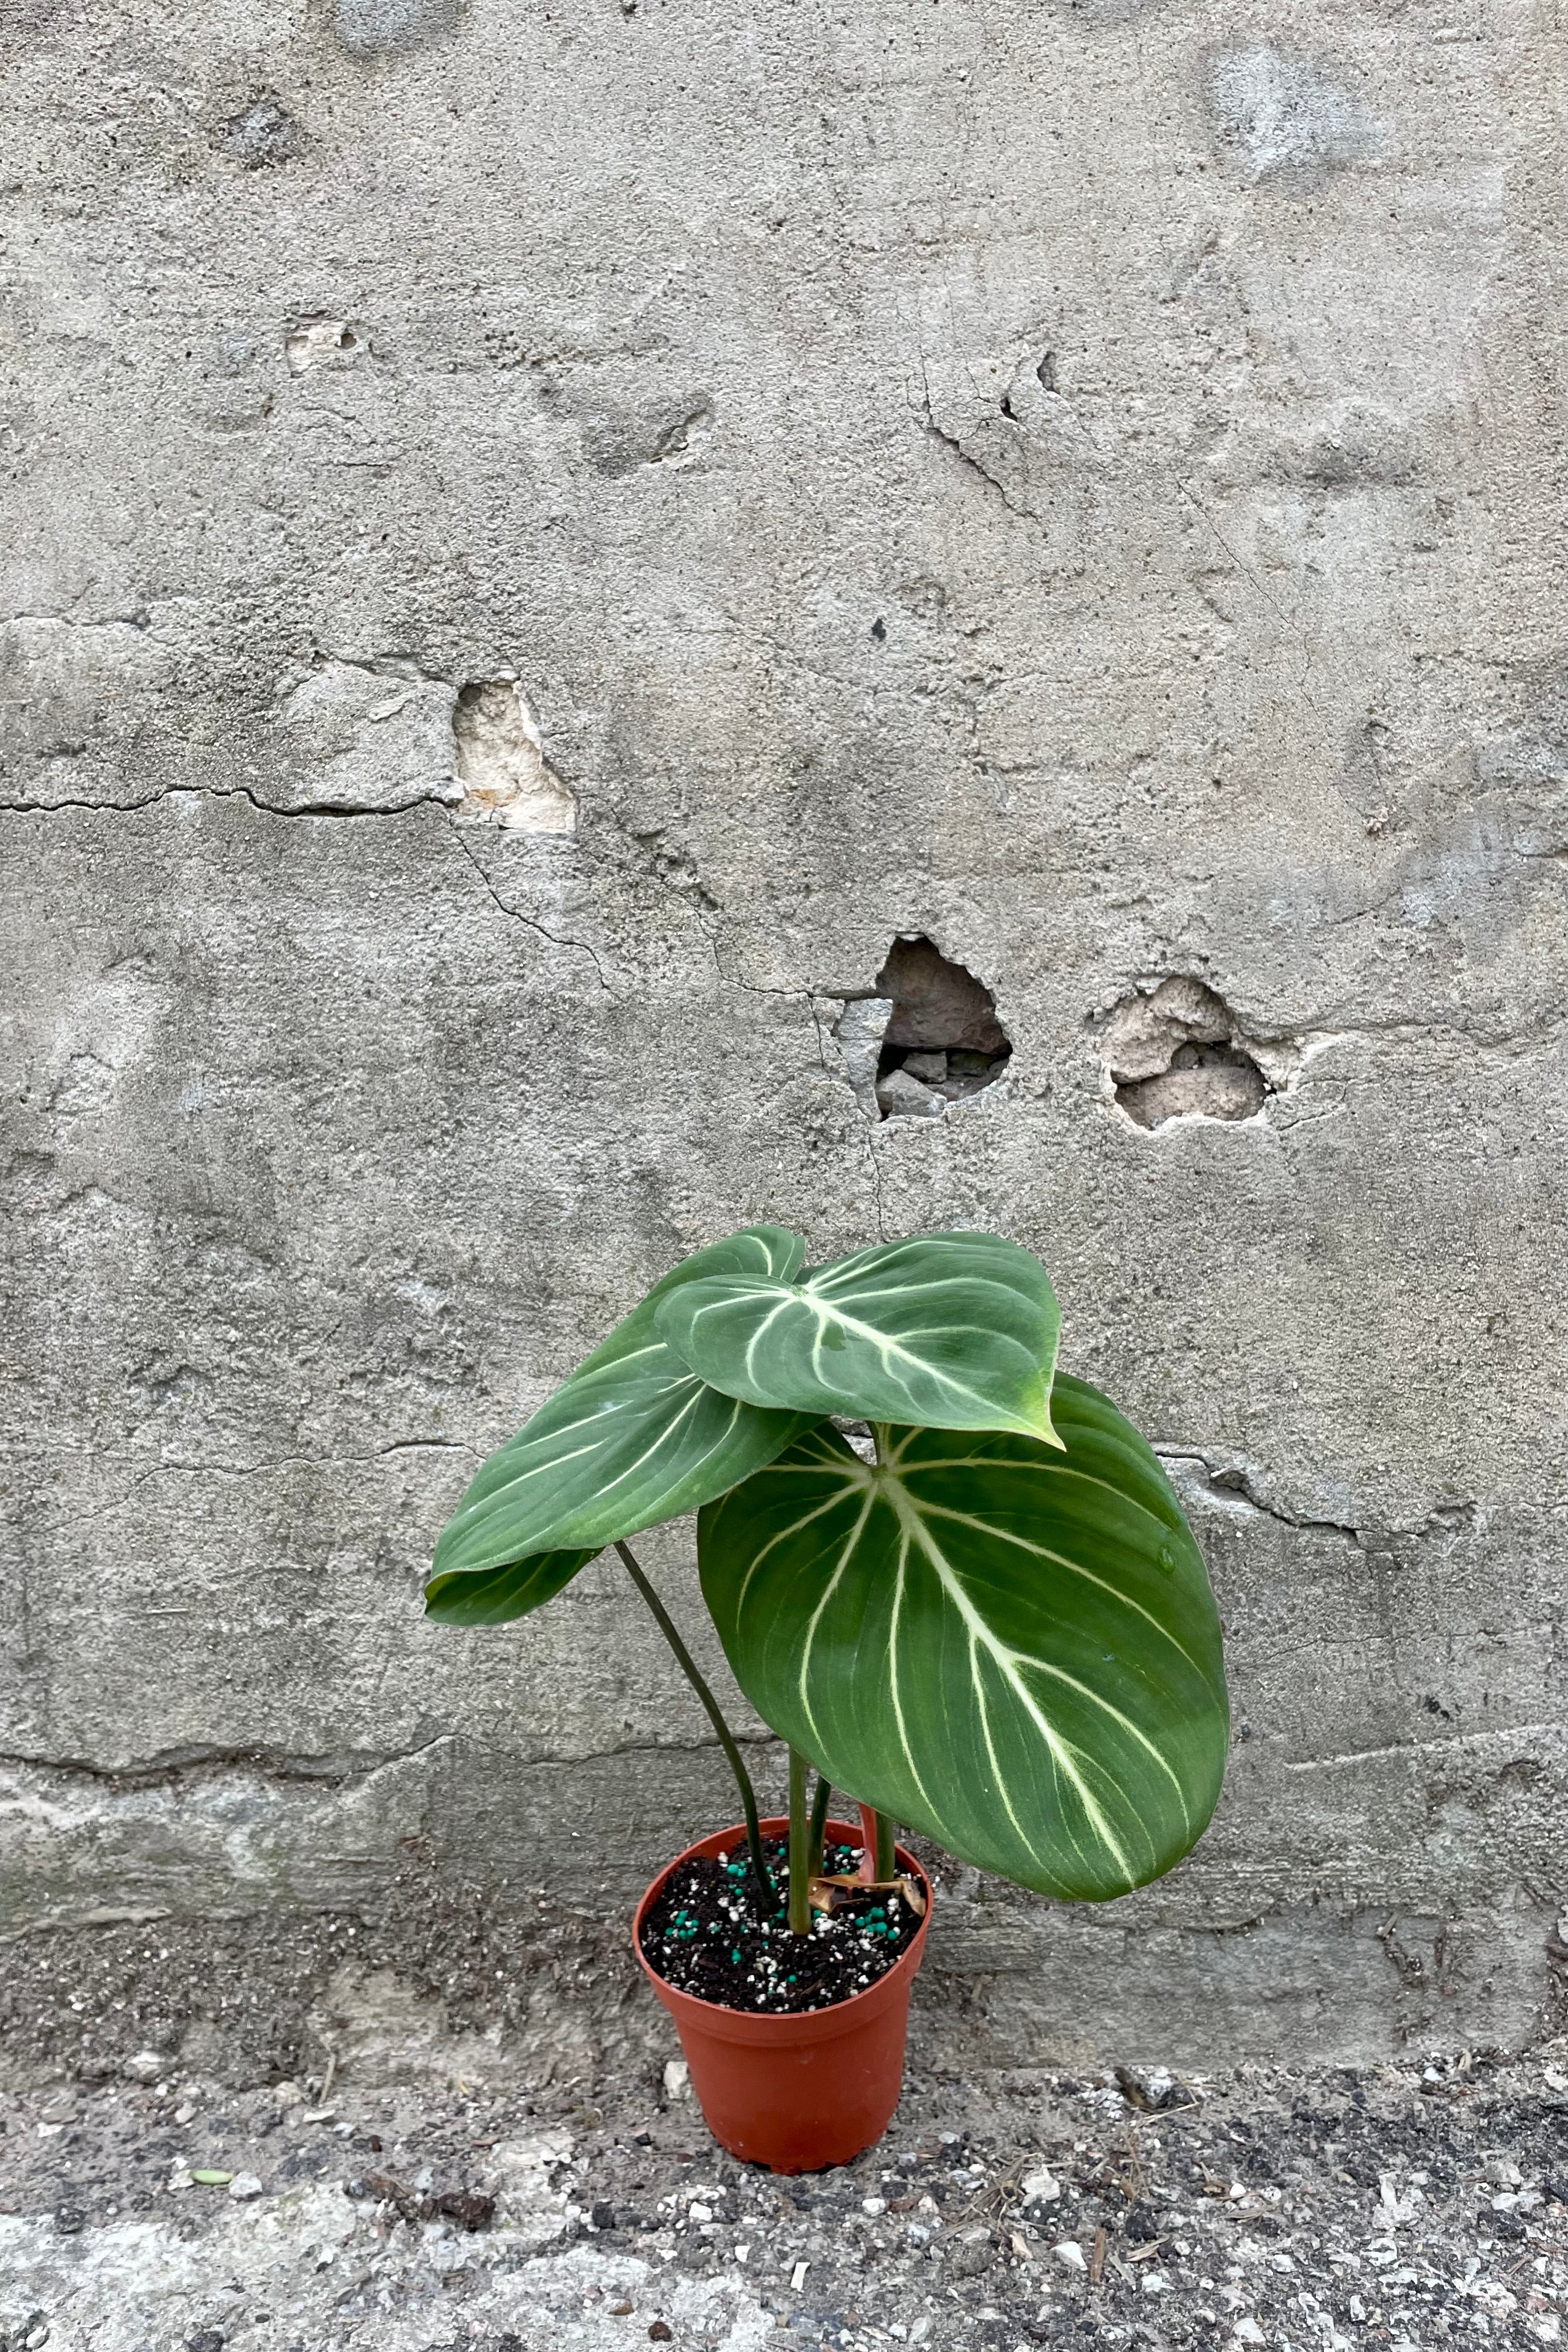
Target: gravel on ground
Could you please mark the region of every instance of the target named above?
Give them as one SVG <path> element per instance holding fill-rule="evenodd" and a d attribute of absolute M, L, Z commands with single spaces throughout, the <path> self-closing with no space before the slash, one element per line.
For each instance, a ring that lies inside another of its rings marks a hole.
<path fill-rule="evenodd" d="M 1202 2080 L 1128 2069 L 1090 2078 L 1043 2071 L 968 2084 L 914 2072 L 888 2138 L 850 2168 L 783 2179 L 734 2162 L 709 2139 L 678 2061 L 561 2088 L 489 2090 L 468 2081 L 368 2090 L 324 2078 L 239 2091 L 159 2074 L 154 2056 L 116 2085 L 49 2085 L 0 2098 L 0 2347 L 34 2352 L 612 2352 L 653 2342 L 734 2352 L 862 2352 L 862 2347 L 1269 2347 L 1269 2352 L 1427 2352 L 1449 2345 L 1533 2348 L 1561 2343 L 1568 2304 L 1568 2048 L 1518 2059 L 1479 2053 L 1360 2070 L 1247 2069 Z"/>

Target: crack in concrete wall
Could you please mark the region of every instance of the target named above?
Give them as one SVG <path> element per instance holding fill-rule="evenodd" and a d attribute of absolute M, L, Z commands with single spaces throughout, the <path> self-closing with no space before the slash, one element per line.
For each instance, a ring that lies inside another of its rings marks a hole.
<path fill-rule="evenodd" d="M 1358 1546 L 1362 1540 L 1361 1529 L 1352 1525 L 1330 1518 L 1296 1517 L 1266 1499 L 1257 1487 L 1260 1474 L 1256 1465 L 1213 1460 L 1188 1448 L 1157 1444 L 1154 1450 L 1162 1461 L 1177 1471 L 1190 1466 L 1203 1475 L 1205 1497 L 1214 1507 L 1266 1517 L 1290 1529 L 1332 1535 Z"/>
<path fill-rule="evenodd" d="M 302 1782 L 338 1788 L 366 1780 L 391 1766 L 430 1756 L 447 1743 L 447 1734 L 401 1752 L 363 1757 L 281 1755 L 256 1748 L 231 1749 L 199 1748 L 118 1763 L 104 1763 L 76 1757 L 0 1753 L 0 1769 L 10 1768 L 99 1782 L 114 1790 L 128 1790 L 169 1784 L 184 1777 L 237 1771 L 281 1783 Z"/>
<path fill-rule="evenodd" d="M 130 815 L 169 803 L 205 797 L 219 800 L 240 798 L 249 803 L 259 814 L 286 819 L 342 820 L 395 817 L 425 805 L 450 806 L 451 793 L 434 789 L 424 791 L 401 803 L 361 804 L 303 801 L 283 806 L 265 801 L 250 786 L 239 785 L 228 787 L 163 787 L 134 801 L 121 803 L 67 798 L 46 800 L 0 799 L 0 814 L 30 814 L 83 811 L 110 815 Z"/>
<path fill-rule="evenodd" d="M 298 1782 L 340 1789 L 368 1780 L 384 1770 L 433 1757 L 450 1745 L 454 1735 L 443 1734 L 402 1750 L 364 1756 L 286 1754 L 258 1748 L 195 1748 L 118 1762 L 96 1761 L 74 1756 L 0 1753 L 0 1769 L 13 1768 L 40 1775 L 98 1782 L 117 1792 L 172 1784 L 182 1780 L 236 1772 L 286 1785 Z M 595 1750 L 587 1761 L 596 1762 L 638 1754 L 720 1754 L 719 1743 L 713 1736 L 680 1739 L 672 1736 L 651 1741 L 622 1741 Z M 765 1727 L 752 1730 L 737 1726 L 734 1736 L 740 1746 L 776 1747 Z"/>

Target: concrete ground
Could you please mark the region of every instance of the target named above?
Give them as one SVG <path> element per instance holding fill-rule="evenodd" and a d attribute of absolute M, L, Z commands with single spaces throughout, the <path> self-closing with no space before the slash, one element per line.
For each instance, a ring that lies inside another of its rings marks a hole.
<path fill-rule="evenodd" d="M 228 2090 L 133 2057 L 116 2083 L 13 2090 L 0 2101 L 0 2348 L 17 2352 L 525 2352 L 640 2347 L 1267 2347 L 1277 2352 L 1557 2345 L 1568 2303 L 1568 2049 L 1510 2060 L 1480 2053 L 1362 2070 L 1245 2067 L 1226 2077 L 1017 2073 L 965 2084 L 917 2059 L 886 2142 L 847 2169 L 794 2180 L 754 2173 L 714 2147 L 674 2059 L 651 2056 L 564 2085 L 484 2088 L 464 2077 L 373 2087 L 323 2076 Z"/>

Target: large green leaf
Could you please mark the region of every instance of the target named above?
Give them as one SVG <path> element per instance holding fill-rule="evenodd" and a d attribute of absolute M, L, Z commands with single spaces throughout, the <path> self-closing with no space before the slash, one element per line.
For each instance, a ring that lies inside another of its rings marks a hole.
<path fill-rule="evenodd" d="M 1202 1559 L 1149 1446 L 1096 1389 L 1061 1376 L 1053 1398 L 1063 1451 L 1004 1433 L 894 1430 L 885 1464 L 870 1468 L 824 1425 L 700 1515 L 700 1547 L 703 1590 L 740 1685 L 763 1718 L 844 1790 L 931 1836 L 964 1860 L 1061 1898 L 1106 1900 L 1158 1876 L 1193 1845 L 1211 1816 L 1224 1772 L 1228 1723 L 1219 1625 Z"/>
<path fill-rule="evenodd" d="M 710 1275 L 668 1296 L 658 1309 L 658 1329 L 691 1368 L 711 1385 L 757 1406 L 904 1424 L 1011 1431 L 1055 1443 L 1048 1405 L 1060 1317 L 1050 1282 L 1037 1258 L 1015 1244 L 983 1234 L 948 1233 L 871 1248 L 804 1275 Z"/>
<path fill-rule="evenodd" d="M 798 1412 L 760 1411 L 706 1385 L 662 1340 L 654 1324 L 658 1304 L 683 1285 L 716 1275 L 790 1276 L 801 1265 L 805 1245 L 782 1228 L 750 1228 L 696 1254 L 665 1277 L 517 1434 L 483 1464 L 437 1543 L 426 1599 L 428 1612 L 450 1622 L 500 1622 L 541 1605 L 605 1545 L 694 1507 L 742 1480 L 777 1454 L 807 1423 Z M 455 1588 L 479 1579 L 468 1595 Z"/>

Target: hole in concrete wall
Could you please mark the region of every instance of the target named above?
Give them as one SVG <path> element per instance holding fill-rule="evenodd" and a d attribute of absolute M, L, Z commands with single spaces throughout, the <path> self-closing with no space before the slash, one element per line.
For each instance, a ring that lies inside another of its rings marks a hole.
<path fill-rule="evenodd" d="M 1047 351 L 1040 360 L 1036 370 L 1037 379 L 1042 388 L 1048 393 L 1056 393 L 1058 389 L 1058 380 L 1054 352 Z"/>
<path fill-rule="evenodd" d="M 1148 994 L 1139 993 L 1114 1008 L 1100 1047 L 1114 1100 L 1141 1128 L 1154 1129 L 1175 1118 L 1191 1117 L 1234 1122 L 1251 1118 L 1260 1111 L 1276 1083 L 1258 1058 L 1259 1052 L 1277 1060 L 1268 1045 L 1246 1036 L 1222 998 L 1202 982 L 1185 977 L 1166 979 Z"/>
<path fill-rule="evenodd" d="M 1168 1071 L 1143 1081 L 1118 1084 L 1116 1100 L 1139 1125 L 1151 1129 L 1177 1116 L 1195 1116 L 1232 1121 L 1252 1118 L 1261 1108 L 1268 1088 L 1258 1066 L 1247 1053 L 1226 1044 L 1201 1045 L 1188 1043 L 1176 1048 Z"/>
<path fill-rule="evenodd" d="M 465 684 L 458 692 L 453 717 L 455 774 L 464 792 L 457 812 L 458 819 L 539 834 L 570 835 L 575 828 L 576 805 L 574 792 L 548 763 L 535 718 L 515 677 L 505 676 Z"/>
<path fill-rule="evenodd" d="M 878 978 L 874 995 L 847 1002 L 834 1029 L 861 1108 L 879 1118 L 942 1117 L 950 1103 L 976 1094 L 999 1076 L 1012 1053 L 989 990 L 965 968 L 945 958 L 930 939 L 897 940 Z"/>

